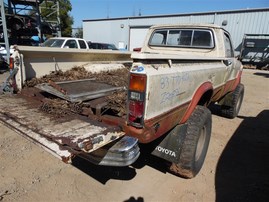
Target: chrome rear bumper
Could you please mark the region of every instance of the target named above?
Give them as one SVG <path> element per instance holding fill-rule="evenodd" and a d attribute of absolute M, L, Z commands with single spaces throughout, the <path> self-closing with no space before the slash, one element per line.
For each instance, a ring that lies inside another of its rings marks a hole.
<path fill-rule="evenodd" d="M 110 166 L 120 166 L 118 167 L 128 166 L 135 162 L 138 158 L 140 154 L 140 150 L 138 144 L 138 140 L 135 138 L 127 136 L 125 136 L 119 140 L 114 142 L 95 151 L 88 154 L 80 154 L 79 156 L 97 165 Z"/>

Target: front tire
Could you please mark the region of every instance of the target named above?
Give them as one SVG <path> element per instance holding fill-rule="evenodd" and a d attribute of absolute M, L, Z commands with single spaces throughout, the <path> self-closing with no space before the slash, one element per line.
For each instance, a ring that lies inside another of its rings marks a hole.
<path fill-rule="evenodd" d="M 223 99 L 227 99 L 224 102 L 224 104 L 221 105 L 221 115 L 228 118 L 234 118 L 238 116 L 240 110 L 244 95 L 244 85 L 242 84 L 238 84 L 238 85 L 234 91 L 230 94 L 229 94 Z M 227 103 L 228 101 L 228 104 L 225 103 Z"/>
<path fill-rule="evenodd" d="M 204 162 L 208 148 L 210 140 L 212 123 L 212 119 L 211 112 L 206 107 L 202 106 L 197 106 L 187 122 L 187 130 L 186 137 L 183 143 L 180 156 L 179 163 L 173 163 L 170 167 L 170 171 L 175 174 L 185 178 L 192 178 L 196 176 L 199 172 Z"/>

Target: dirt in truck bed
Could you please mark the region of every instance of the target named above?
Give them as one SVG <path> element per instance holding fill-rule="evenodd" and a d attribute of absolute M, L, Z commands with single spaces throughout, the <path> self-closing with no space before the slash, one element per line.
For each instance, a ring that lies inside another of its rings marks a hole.
<path fill-rule="evenodd" d="M 64 72 L 60 70 L 52 72 L 51 73 L 40 78 L 34 78 L 30 80 L 26 81 L 25 85 L 21 92 L 21 95 L 29 99 L 35 98 L 37 100 L 41 101 L 40 108 L 41 110 L 46 112 L 53 116 L 53 117 L 58 118 L 73 114 L 80 114 L 89 116 L 93 113 L 91 109 L 87 108 L 87 104 L 83 103 L 71 103 L 67 101 L 48 94 L 34 87 L 38 84 L 44 83 L 65 81 L 70 81 L 84 79 L 89 79 L 93 78 L 99 82 L 108 84 L 117 87 L 124 87 L 124 89 L 127 89 L 128 81 L 128 77 L 130 66 L 126 65 L 125 68 L 115 70 L 99 72 L 100 73 L 93 73 L 88 71 L 83 67 L 75 67 L 70 70 Z M 116 115 L 123 116 L 126 112 L 126 101 L 127 95 L 126 90 L 118 90 L 107 96 L 105 99 L 107 103 L 106 107 L 112 110 Z"/>

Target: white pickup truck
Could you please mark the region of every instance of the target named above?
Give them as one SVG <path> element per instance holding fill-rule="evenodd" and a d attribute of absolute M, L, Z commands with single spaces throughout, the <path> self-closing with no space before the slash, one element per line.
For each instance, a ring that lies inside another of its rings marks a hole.
<path fill-rule="evenodd" d="M 40 110 L 41 102 L 52 97 L 45 93 L 40 94 L 32 91 L 25 96 L 21 94 L 12 96 L 0 95 L 0 121 L 37 143 L 66 162 L 70 162 L 74 156 L 80 156 L 98 165 L 127 166 L 136 161 L 140 153 L 139 143 L 156 143 L 152 154 L 170 162 L 169 170 L 177 175 L 187 178 L 193 178 L 200 170 L 206 156 L 211 134 L 211 113 L 207 106 L 212 103 L 219 105 L 221 114 L 229 118 L 233 118 L 237 116 L 243 99 L 244 87 L 241 83 L 242 65 L 235 57 L 233 48 L 229 33 L 219 26 L 195 24 L 179 25 L 162 25 L 150 27 L 141 51 L 131 55 L 133 61 L 128 77 L 124 78 L 128 84 L 126 88 L 122 88 L 126 94 L 126 108 L 125 113 L 118 113 L 111 109 L 106 98 L 118 88 L 90 80 L 43 83 L 36 87 L 67 101 L 63 105 L 71 104 L 74 108 L 83 105 L 83 110 L 75 116 L 69 116 L 63 119 L 53 119 L 47 114 Z M 15 60 L 11 67 L 21 69 L 21 58 L 16 52 L 13 56 Z M 52 111 L 57 109 L 52 109 L 43 104 L 41 108 Z M 98 87 L 97 91 L 90 91 L 93 87 Z M 85 117 L 85 111 L 89 112 Z M 109 80 L 109 73 L 106 80 Z"/>
<path fill-rule="evenodd" d="M 45 47 L 62 48 L 66 48 L 83 49 L 89 49 L 88 44 L 85 40 L 80 38 L 64 37 L 54 37 L 46 40 L 46 41 L 41 45 Z"/>

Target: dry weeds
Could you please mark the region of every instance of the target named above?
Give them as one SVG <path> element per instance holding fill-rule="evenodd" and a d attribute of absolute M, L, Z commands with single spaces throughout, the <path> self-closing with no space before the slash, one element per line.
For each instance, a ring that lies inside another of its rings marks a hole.
<path fill-rule="evenodd" d="M 94 78 L 98 81 L 117 87 L 124 87 L 125 90 L 117 91 L 106 97 L 108 103 L 107 107 L 111 109 L 121 116 L 126 114 L 126 106 L 127 94 L 126 90 L 128 85 L 128 76 L 130 68 L 128 67 L 111 71 L 105 71 L 98 73 L 93 73 L 89 72 L 83 67 L 75 67 L 70 70 L 64 72 L 60 70 L 52 72 L 51 73 L 40 78 L 34 78 L 26 82 L 25 87 L 33 87 L 38 84 L 44 83 L 48 83 L 50 81 L 57 82 L 62 81 L 66 81 L 84 79 Z M 74 106 L 66 101 L 61 99 L 45 98 L 43 104 L 41 107 L 42 110 L 56 117 L 62 117 L 70 114 L 71 113 L 80 113 L 81 111 L 77 104 L 74 111 Z"/>

